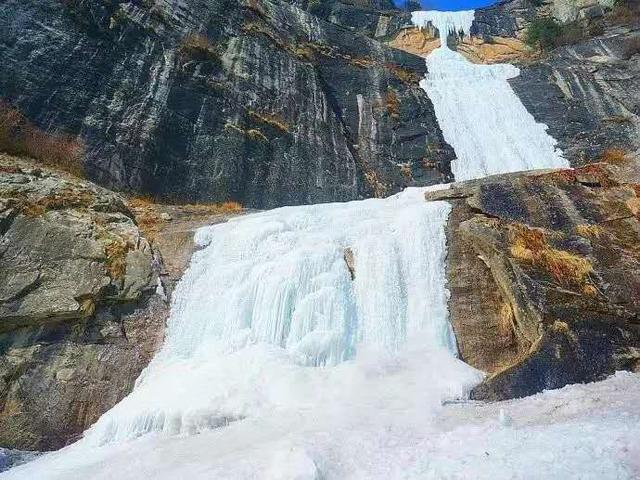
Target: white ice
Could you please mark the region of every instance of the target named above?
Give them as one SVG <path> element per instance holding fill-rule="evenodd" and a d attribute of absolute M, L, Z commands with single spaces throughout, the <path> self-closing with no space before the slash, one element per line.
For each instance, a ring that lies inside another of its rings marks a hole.
<path fill-rule="evenodd" d="M 553 479 L 557 478 L 630 479 L 640 476 L 640 380 L 636 374 L 620 373 L 602 383 L 572 387 L 502 404 L 446 403 L 464 397 L 483 375 L 457 359 L 447 311 L 445 224 L 450 210 L 448 203 L 423 201 L 424 189 L 410 189 L 389 199 L 283 208 L 247 216 L 199 230 L 196 239 L 200 247 L 174 294 L 165 345 L 139 379 L 133 393 L 104 415 L 78 443 L 0 475 L 8 479 L 259 479 L 286 480 L 379 479 Z M 424 84 L 434 102 L 445 136 L 457 152 L 455 169 L 457 180 L 506 171 L 566 165 L 542 125 L 534 123 L 505 80 L 518 72 L 513 66 L 474 66 L 444 46 L 429 56 L 429 76 Z M 430 19 L 442 32 L 468 30 L 472 13 L 416 15 Z M 346 249 L 353 251 L 356 279 L 352 279 L 344 258 Z"/>
<path fill-rule="evenodd" d="M 430 404 L 439 405 L 441 398 L 461 397 L 480 375 L 455 359 L 456 345 L 448 320 L 444 259 L 446 254 L 444 226 L 451 206 L 443 202 L 425 203 L 422 189 L 411 189 L 388 199 L 282 208 L 240 218 L 199 230 L 195 239 L 203 248 L 194 255 L 189 268 L 176 290 L 164 347 L 138 381 L 134 392 L 101 418 L 86 434 L 84 443 L 94 445 L 126 440 L 155 430 L 167 434 L 193 434 L 242 419 L 265 417 L 280 409 L 297 411 L 329 404 L 338 395 L 345 407 L 351 402 L 369 402 L 354 392 L 346 396 L 339 394 L 358 384 L 360 392 L 382 388 L 370 376 L 370 370 L 396 368 L 393 364 L 380 366 L 377 362 L 388 355 L 396 355 L 410 341 L 415 344 L 415 357 L 405 359 L 414 367 L 418 358 L 421 367 L 410 374 L 429 377 L 422 369 L 434 358 L 440 359 L 447 378 L 430 380 L 430 386 L 416 380 L 419 386 L 409 403 L 420 401 L 425 412 Z M 356 279 L 352 280 L 344 258 L 346 249 L 353 251 Z M 380 403 L 388 394 L 382 391 L 375 401 Z M 393 406 L 393 395 L 387 401 Z"/>
<path fill-rule="evenodd" d="M 509 85 L 508 79 L 518 76 L 520 71 L 510 64 L 482 65 L 472 64 L 460 54 L 448 48 L 446 40 L 448 33 L 463 31 L 468 35 L 473 19 L 473 11 L 453 12 L 430 12 L 413 12 L 413 23 L 422 28 L 432 26 L 439 30 L 441 46 L 427 57 L 428 75 L 420 84 L 433 103 L 437 118 L 445 139 L 454 148 L 457 158 L 452 163 L 452 170 L 456 181 L 467 180 L 500 173 L 547 168 L 569 168 L 568 164 L 557 147 L 557 143 L 546 131 L 548 126 L 536 122 Z"/>

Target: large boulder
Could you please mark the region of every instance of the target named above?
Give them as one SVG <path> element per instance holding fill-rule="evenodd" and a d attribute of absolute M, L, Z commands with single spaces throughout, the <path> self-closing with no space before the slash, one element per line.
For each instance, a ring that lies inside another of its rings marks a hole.
<path fill-rule="evenodd" d="M 601 163 L 579 169 L 504 175 L 458 184 L 449 190 L 427 193 L 428 199 L 447 199 L 454 204 L 448 232 L 449 251 L 448 269 L 451 317 L 461 357 L 466 362 L 488 373 L 488 378 L 472 391 L 472 399 L 499 400 L 524 396 L 571 383 L 594 381 L 616 371 L 640 368 L 640 186 L 621 177 L 617 168 Z"/>
<path fill-rule="evenodd" d="M 86 181 L 29 162 L 0 154 L 0 446 L 26 450 L 45 450 L 58 448 L 73 440 L 105 411 L 126 395 L 162 340 L 168 305 L 158 289 L 161 266 L 159 257 L 138 228 L 131 213 L 120 196 Z"/>

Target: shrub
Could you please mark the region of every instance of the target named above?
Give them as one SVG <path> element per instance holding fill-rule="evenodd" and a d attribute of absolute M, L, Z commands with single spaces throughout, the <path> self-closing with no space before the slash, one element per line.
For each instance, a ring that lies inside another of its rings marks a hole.
<path fill-rule="evenodd" d="M 562 27 L 555 19 L 548 17 L 542 17 L 534 19 L 529 25 L 525 37 L 525 43 L 532 47 L 538 47 L 544 50 L 546 50 L 554 47 L 562 33 Z"/>
<path fill-rule="evenodd" d="M 624 162 L 626 158 L 626 153 L 624 149 L 618 148 L 609 148 L 604 150 L 600 156 L 600 160 L 607 163 L 616 164 Z"/>
<path fill-rule="evenodd" d="M 46 165 L 56 167 L 78 176 L 83 176 L 83 168 L 82 161 L 84 154 L 84 148 L 82 144 L 76 137 L 64 134 L 44 132 L 27 120 L 25 116 L 16 109 L 4 102 L 0 101 L 0 151 L 14 155 L 24 155 L 37 160 Z"/>

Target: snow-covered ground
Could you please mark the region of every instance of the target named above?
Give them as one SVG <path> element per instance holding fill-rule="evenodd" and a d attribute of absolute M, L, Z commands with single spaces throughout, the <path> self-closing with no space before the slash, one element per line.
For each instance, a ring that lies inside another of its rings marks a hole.
<path fill-rule="evenodd" d="M 328 409 L 341 408 L 343 413 L 301 409 L 295 412 L 274 412 L 268 416 L 235 422 L 226 427 L 189 436 L 171 437 L 156 434 L 121 443 L 96 448 L 90 453 L 71 447 L 5 473 L 1 478 L 14 479 L 191 479 L 266 479 L 270 480 L 305 479 L 537 479 L 638 479 L 640 473 L 640 375 L 622 372 L 602 382 L 585 385 L 575 385 L 527 398 L 492 404 L 449 404 L 432 410 L 427 399 L 420 411 L 421 396 L 414 403 L 408 398 L 417 392 L 407 387 L 410 376 L 401 363 L 376 360 L 366 373 L 372 382 L 368 385 L 357 382 L 343 384 L 344 390 L 327 404 Z M 407 406 L 396 403 L 401 396 L 407 396 Z M 375 385 L 398 389 L 385 391 Z M 369 405 L 362 411 L 364 398 Z"/>
<path fill-rule="evenodd" d="M 446 202 L 425 203 L 422 189 L 410 189 L 388 199 L 282 208 L 240 218 L 200 230 L 195 238 L 201 246 L 174 294 L 165 345 L 139 379 L 133 393 L 102 417 L 78 443 L 2 474 L 5 479 L 276 479 L 537 479 L 631 479 L 640 477 L 640 377 L 623 372 L 601 383 L 572 387 L 502 404 L 458 403 L 483 375 L 457 359 L 447 311 L 445 226 L 450 207 Z M 505 81 L 514 71 L 512 66 L 476 67 L 444 47 L 431 54 L 425 87 L 432 97 L 446 137 L 457 152 L 456 177 L 460 179 L 513 170 L 567 165 L 544 130 L 523 108 Z M 457 14 L 426 14 L 441 30 L 468 28 L 472 12 Z"/>

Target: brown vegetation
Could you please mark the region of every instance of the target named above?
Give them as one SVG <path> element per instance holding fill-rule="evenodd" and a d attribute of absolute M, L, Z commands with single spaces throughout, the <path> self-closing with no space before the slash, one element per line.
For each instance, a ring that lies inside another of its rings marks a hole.
<path fill-rule="evenodd" d="M 0 151 L 13 155 L 31 157 L 46 165 L 63 170 L 78 176 L 84 176 L 82 161 L 84 154 L 84 146 L 76 137 L 60 133 L 47 133 L 34 126 L 21 112 L 0 100 Z"/>
<path fill-rule="evenodd" d="M 607 163 L 616 164 L 624 162 L 627 156 L 625 150 L 618 148 L 608 148 L 602 152 L 601 157 L 600 155 L 600 160 Z"/>
<path fill-rule="evenodd" d="M 138 196 L 127 199 L 127 204 L 134 214 L 137 224 L 139 228 L 150 242 L 154 241 L 158 233 L 162 230 L 163 226 L 168 220 L 163 219 L 162 214 L 166 206 L 149 197 Z M 171 208 L 179 209 L 180 213 L 189 216 L 197 216 L 218 215 L 233 214 L 243 212 L 243 207 L 238 202 L 232 201 L 226 201 L 221 203 L 201 204 L 191 204 L 173 205 Z"/>
<path fill-rule="evenodd" d="M 126 272 L 126 257 L 130 248 L 130 244 L 120 239 L 114 239 L 105 246 L 105 254 L 106 258 L 105 267 L 109 276 L 112 280 L 117 280 L 123 278 Z"/>
<path fill-rule="evenodd" d="M 583 224 L 577 225 L 574 229 L 575 233 L 583 237 L 593 239 L 593 238 L 597 239 L 600 238 L 604 231 L 604 230 L 601 226 L 594 224 Z"/>
<path fill-rule="evenodd" d="M 290 132 L 290 127 L 288 123 L 283 119 L 275 113 L 263 112 L 259 112 L 252 110 L 248 110 L 249 116 L 258 121 L 266 124 L 276 128 L 286 133 Z"/>
<path fill-rule="evenodd" d="M 511 254 L 514 258 L 545 269 L 555 280 L 564 285 L 582 285 L 588 278 L 589 273 L 594 269 L 588 259 L 567 251 L 554 248 L 547 243 L 546 234 L 541 228 L 531 228 L 521 224 L 514 224 L 510 226 Z"/>
<path fill-rule="evenodd" d="M 205 35 L 198 33 L 191 33 L 184 38 L 180 46 L 180 53 L 184 56 L 192 58 L 214 59 L 218 59 L 219 56 L 215 48 L 215 47 Z"/>
<path fill-rule="evenodd" d="M 414 72 L 397 65 L 393 64 L 386 64 L 386 68 L 397 78 L 403 82 L 410 85 L 413 84 L 418 84 L 422 78 L 418 74 Z"/>
<path fill-rule="evenodd" d="M 389 189 L 387 185 L 380 181 L 378 175 L 376 171 L 371 170 L 365 172 L 364 176 L 367 183 L 371 188 L 373 192 L 373 196 L 376 198 L 384 198 L 387 194 Z"/>
<path fill-rule="evenodd" d="M 260 129 L 245 129 L 237 124 L 228 121 L 225 125 L 225 129 L 235 131 L 254 140 L 268 141 L 268 138 L 264 135 Z"/>
<path fill-rule="evenodd" d="M 388 115 L 392 118 L 395 119 L 399 118 L 400 114 L 400 102 L 397 95 L 395 91 L 391 89 L 386 91 L 385 100 L 385 104 Z"/>

